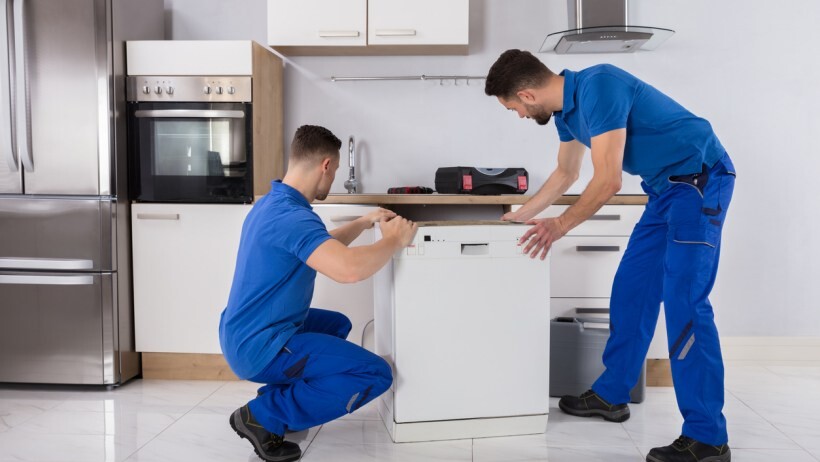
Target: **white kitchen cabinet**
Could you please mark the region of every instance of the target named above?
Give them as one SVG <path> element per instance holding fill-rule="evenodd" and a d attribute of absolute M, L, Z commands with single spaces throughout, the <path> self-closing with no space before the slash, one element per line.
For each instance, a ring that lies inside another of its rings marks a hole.
<path fill-rule="evenodd" d="M 218 335 L 219 317 L 227 302 L 233 276 L 242 225 L 252 205 L 192 204 L 133 204 L 132 212 L 133 264 L 136 350 L 142 352 L 190 353 L 221 353 Z"/>
<path fill-rule="evenodd" d="M 268 41 L 271 46 L 320 46 L 324 47 L 351 46 L 365 46 L 367 38 L 367 0 L 268 0 Z"/>
<path fill-rule="evenodd" d="M 469 0 L 268 0 L 268 44 L 286 55 L 385 55 L 418 54 L 466 54 L 469 40 Z"/>
<path fill-rule="evenodd" d="M 368 45 L 467 45 L 469 26 L 469 0 L 368 0 Z"/>
<path fill-rule="evenodd" d="M 351 284 L 340 284 L 318 272 L 315 284 L 314 294 L 311 306 L 340 312 L 346 315 L 351 321 L 353 327 L 348 337 L 349 341 L 373 350 L 373 329 L 372 323 L 365 332 L 363 343 L 362 333 L 365 325 L 374 318 L 373 278 Z M 348 223 L 353 220 L 379 208 L 375 206 L 345 205 L 326 204 L 328 205 L 314 205 L 314 210 L 322 219 L 326 227 L 330 230 Z M 373 228 L 364 231 L 350 246 L 368 245 L 375 242 L 375 234 Z"/>

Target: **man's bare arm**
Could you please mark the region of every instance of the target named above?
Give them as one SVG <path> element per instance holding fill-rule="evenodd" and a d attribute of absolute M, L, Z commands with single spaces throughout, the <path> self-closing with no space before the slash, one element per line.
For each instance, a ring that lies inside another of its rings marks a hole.
<path fill-rule="evenodd" d="M 574 140 L 569 142 L 562 142 L 559 147 L 557 167 L 542 186 L 519 210 L 505 214 L 501 220 L 516 221 L 527 221 L 554 203 L 560 196 L 564 194 L 577 179 L 580 171 L 585 147 L 579 142 Z"/>
<path fill-rule="evenodd" d="M 526 223 L 535 225 L 524 233 L 520 240 L 521 245 L 525 244 L 523 252 L 534 258 L 539 257 L 544 260 L 553 243 L 562 237 L 570 230 L 590 217 L 616 193 L 620 190 L 622 173 L 623 154 L 625 145 L 626 133 L 625 129 L 618 129 L 596 136 L 591 140 L 594 171 L 593 178 L 575 204 L 567 209 L 560 217 L 531 220 Z"/>
<path fill-rule="evenodd" d="M 396 217 L 389 221 L 383 220 L 380 225 L 384 237 L 374 244 L 362 246 L 348 247 L 336 239 L 329 239 L 315 249 L 305 263 L 312 268 L 337 282 L 344 283 L 352 283 L 366 279 L 376 273 L 394 254 L 398 250 L 409 245 L 416 233 L 417 225 L 401 217 Z"/>
<path fill-rule="evenodd" d="M 623 160 L 626 137 L 626 129 L 616 129 L 591 138 L 591 154 L 594 170 L 593 177 L 575 204 L 569 207 L 558 219 L 564 234 L 592 216 L 614 195 L 621 189 L 623 166 Z"/>
<path fill-rule="evenodd" d="M 349 222 L 330 231 L 329 234 L 334 238 L 346 246 L 349 246 L 365 229 L 370 229 L 377 223 L 383 219 L 391 219 L 397 215 L 393 211 L 380 208 L 372 212 Z"/>

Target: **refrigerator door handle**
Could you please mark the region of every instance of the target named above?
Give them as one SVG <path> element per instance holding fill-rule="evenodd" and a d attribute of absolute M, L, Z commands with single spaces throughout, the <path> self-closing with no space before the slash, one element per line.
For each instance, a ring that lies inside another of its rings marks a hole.
<path fill-rule="evenodd" d="M 0 269 L 27 270 L 89 270 L 93 269 L 93 261 L 86 259 L 56 259 L 34 258 L 0 258 Z"/>
<path fill-rule="evenodd" d="M 14 20 L 14 29 L 15 89 L 16 126 L 18 134 L 16 138 L 18 153 L 21 158 L 25 171 L 34 172 L 33 154 L 31 150 L 31 125 L 28 94 L 27 55 L 25 20 L 25 12 L 26 0 L 13 0 L 14 4 L 13 12 Z"/>
<path fill-rule="evenodd" d="M 0 275 L 0 284 L 35 285 L 92 285 L 94 282 L 94 277 L 90 275 Z"/>
<path fill-rule="evenodd" d="M 9 64 L 10 50 L 13 44 L 9 38 L 13 28 L 9 22 L 13 17 L 10 0 L 3 0 L 0 4 L 0 144 L 0 150 L 4 153 L 11 172 L 19 172 L 19 162 L 16 151 L 15 138 L 12 122 L 12 111 L 14 94 L 12 90 L 12 68 Z"/>

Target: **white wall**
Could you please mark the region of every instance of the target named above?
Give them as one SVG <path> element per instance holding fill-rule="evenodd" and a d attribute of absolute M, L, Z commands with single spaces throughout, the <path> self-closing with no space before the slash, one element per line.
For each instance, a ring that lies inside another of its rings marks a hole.
<path fill-rule="evenodd" d="M 820 194 L 815 186 L 820 168 L 814 133 L 820 130 L 820 66 L 816 57 L 820 31 L 815 24 L 820 14 L 820 1 L 796 0 L 787 3 L 750 0 L 631 0 L 632 24 L 671 28 L 678 32 L 656 51 L 624 55 L 538 55 L 552 70 L 580 69 L 603 61 L 621 66 L 673 97 L 693 112 L 709 120 L 733 158 L 739 174 L 733 204 L 726 226 L 720 274 L 713 295 L 718 325 L 725 336 L 820 336 L 820 304 L 810 289 L 820 278 Z M 432 185 L 437 166 L 523 166 L 529 170 L 533 184 L 540 185 L 554 166 L 558 140 L 553 126 L 541 127 L 530 121 L 521 121 L 483 93 L 483 82 L 375 82 L 330 82 L 330 76 L 433 74 L 483 75 L 501 52 L 509 48 L 537 50 L 547 33 L 566 29 L 566 2 L 562 0 L 471 0 L 471 54 L 455 57 L 289 57 L 285 75 L 285 129 L 288 139 L 299 125 L 307 123 L 326 125 L 345 141 L 350 134 L 357 138 L 364 192 L 383 192 L 391 185 Z M 170 12 L 167 35 L 175 39 L 250 39 L 266 42 L 265 0 L 165 0 Z M 571 192 L 579 192 L 592 173 L 588 161 L 581 181 Z M 342 167 L 332 190 L 342 192 L 346 171 Z M 625 181 L 624 193 L 639 193 L 638 180 Z"/>

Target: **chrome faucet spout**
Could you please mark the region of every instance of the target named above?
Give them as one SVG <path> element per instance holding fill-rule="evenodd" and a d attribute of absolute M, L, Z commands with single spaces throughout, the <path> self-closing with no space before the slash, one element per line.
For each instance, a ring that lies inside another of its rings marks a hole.
<path fill-rule="evenodd" d="M 358 188 L 358 181 L 355 175 L 355 146 L 354 137 L 350 135 L 348 144 L 349 162 L 349 178 L 345 181 L 344 186 L 349 194 L 356 193 Z"/>

